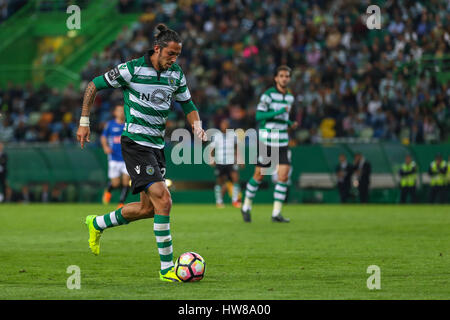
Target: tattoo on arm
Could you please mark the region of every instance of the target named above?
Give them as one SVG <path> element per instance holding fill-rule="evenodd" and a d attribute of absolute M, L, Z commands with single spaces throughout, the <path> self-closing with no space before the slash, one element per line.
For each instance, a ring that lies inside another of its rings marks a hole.
<path fill-rule="evenodd" d="M 97 91 L 95 86 L 93 82 L 91 81 L 88 85 L 85 91 L 84 98 L 83 97 L 82 111 L 81 115 L 84 116 L 89 116 L 91 107 L 95 99 Z"/>

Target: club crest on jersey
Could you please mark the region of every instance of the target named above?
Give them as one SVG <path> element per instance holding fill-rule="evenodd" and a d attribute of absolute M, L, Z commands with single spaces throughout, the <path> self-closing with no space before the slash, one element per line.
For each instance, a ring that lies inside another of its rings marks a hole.
<path fill-rule="evenodd" d="M 147 165 L 146 168 L 146 173 L 149 175 L 153 175 L 155 170 L 154 169 L 151 165 Z"/>
<path fill-rule="evenodd" d="M 169 77 L 168 80 L 168 84 L 171 86 L 176 86 L 176 79 L 171 77 Z"/>

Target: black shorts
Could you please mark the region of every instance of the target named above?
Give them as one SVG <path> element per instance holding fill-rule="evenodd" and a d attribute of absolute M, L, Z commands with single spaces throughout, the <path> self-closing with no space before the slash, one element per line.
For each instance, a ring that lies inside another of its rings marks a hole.
<path fill-rule="evenodd" d="M 216 164 L 214 172 L 215 172 L 216 177 L 220 177 L 225 176 L 231 179 L 231 173 L 238 170 L 238 165 L 236 164 L 224 165 Z"/>
<path fill-rule="evenodd" d="M 135 194 L 139 193 L 145 190 L 148 185 L 155 182 L 164 181 L 164 177 L 166 172 L 166 164 L 164 152 L 164 149 L 160 149 L 143 146 L 138 144 L 126 136 L 121 136 L 121 145 L 122 155 L 124 159 L 128 173 L 131 179 L 131 183 L 132 193 Z"/>
<path fill-rule="evenodd" d="M 271 166 L 271 162 L 270 159 L 271 155 L 277 152 L 279 153 L 279 161 L 274 165 L 281 164 L 286 164 L 290 165 L 291 163 L 291 151 L 288 146 L 276 147 L 266 146 L 267 150 L 266 154 L 264 157 L 261 153 L 260 155 L 261 142 L 258 143 L 257 159 L 257 163 L 256 165 L 260 167 L 267 168 Z"/>

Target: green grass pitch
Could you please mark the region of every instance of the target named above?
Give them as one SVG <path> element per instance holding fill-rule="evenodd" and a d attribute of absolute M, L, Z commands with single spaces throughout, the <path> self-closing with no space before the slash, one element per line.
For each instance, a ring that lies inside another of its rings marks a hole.
<path fill-rule="evenodd" d="M 144 220 L 106 230 L 102 236 L 100 256 L 93 256 L 88 249 L 87 240 L 88 233 L 83 221 L 87 214 L 103 214 L 113 210 L 114 206 L 70 204 L 56 205 L 0 205 L 0 299 L 419 299 L 450 299 L 450 206 L 340 205 L 286 205 L 282 214 L 292 219 L 290 224 L 275 224 L 270 221 L 271 205 L 254 205 L 252 224 L 243 224 L 239 210 L 229 207 L 220 210 L 211 205 L 187 205 L 173 204 L 171 224 L 175 257 L 186 251 L 196 251 L 205 258 L 207 266 L 205 279 L 196 283 L 163 283 L 158 278 L 159 258 L 153 233 L 153 220 Z M 375 264 L 381 268 L 381 290 L 367 289 L 367 267 Z M 69 290 L 66 286 L 69 265 L 78 265 L 81 270 L 81 290 Z"/>

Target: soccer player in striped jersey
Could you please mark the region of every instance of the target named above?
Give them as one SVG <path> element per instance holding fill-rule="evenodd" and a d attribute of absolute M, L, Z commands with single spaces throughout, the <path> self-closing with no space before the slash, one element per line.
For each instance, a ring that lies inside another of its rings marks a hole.
<path fill-rule="evenodd" d="M 258 159 L 253 176 L 247 184 L 246 189 L 244 202 L 241 209 L 242 216 L 245 222 L 251 222 L 251 214 L 252 202 L 261 183 L 263 178 L 261 169 L 272 166 L 269 158 L 271 154 L 278 153 L 277 174 L 278 177 L 274 192 L 274 201 L 272 215 L 272 222 L 289 222 L 290 220 L 282 216 L 281 212 L 283 203 L 286 197 L 288 187 L 287 183 L 291 166 L 291 152 L 288 147 L 289 138 L 288 135 L 288 127 L 295 129 L 298 123 L 289 119 L 289 115 L 294 101 L 294 97 L 288 88 L 291 77 L 291 69 L 287 66 L 281 66 L 276 69 L 274 80 L 276 85 L 264 91 L 257 107 L 256 116 L 256 120 L 259 124 L 258 137 L 259 141 L 258 146 Z M 267 147 L 267 155 L 263 155 L 260 151 L 262 143 Z"/>
<path fill-rule="evenodd" d="M 108 158 L 108 176 L 109 180 L 108 185 L 103 195 L 103 204 L 109 204 L 111 197 L 111 190 L 122 187 L 119 202 L 118 208 L 120 208 L 124 205 L 129 189 L 130 178 L 128 174 L 121 150 L 121 136 L 123 131 L 125 118 L 124 111 L 124 107 L 121 105 L 115 105 L 113 112 L 114 118 L 107 123 L 100 138 L 103 149 Z"/>
<path fill-rule="evenodd" d="M 164 140 L 165 126 L 172 99 L 180 103 L 195 135 L 203 141 L 207 139 L 201 124 L 198 112 L 191 98 L 182 69 L 175 62 L 181 52 L 182 44 L 178 34 L 161 23 L 156 28 L 155 39 L 152 50 L 148 51 L 143 57 L 123 63 L 101 76 L 95 78 L 87 87 L 84 98 L 80 123 L 77 134 L 77 138 L 82 148 L 90 140 L 89 113 L 97 91 L 109 88 L 121 88 L 124 96 L 125 126 L 121 139 L 122 152 L 132 183 L 132 194 L 140 193 L 140 202 L 129 203 L 120 209 L 104 215 L 92 215 L 85 217 L 89 232 L 89 245 L 92 252 L 98 256 L 100 248 L 100 236 L 105 229 L 120 225 L 124 225 L 136 220 L 154 218 L 154 229 L 161 266 L 159 276 L 162 281 L 180 282 L 174 271 L 172 238 L 170 228 L 170 212 L 172 204 L 171 196 L 164 179 L 166 168 L 164 152 Z"/>
<path fill-rule="evenodd" d="M 233 130 L 229 132 L 226 131 L 229 127 L 229 122 L 227 119 L 223 119 L 220 123 L 220 132 L 217 132 L 213 137 L 213 157 L 211 163 L 215 167 L 216 183 L 214 190 L 215 192 L 216 205 L 219 209 L 224 207 L 223 196 L 226 190 L 226 181 L 230 179 L 233 185 L 232 190 L 232 205 L 237 208 L 242 207 L 239 198 L 240 189 L 239 182 L 239 175 L 238 171 L 239 167 L 237 163 L 238 152 L 237 143 L 237 138 Z"/>
<path fill-rule="evenodd" d="M 291 178 L 293 170 L 293 167 L 291 166 L 289 171 L 288 174 L 288 180 L 286 181 L 287 187 L 286 196 L 284 202 L 285 203 L 287 203 L 289 196 L 289 194 L 290 188 L 292 184 L 292 180 Z M 276 185 L 279 182 L 278 177 L 278 170 L 275 170 L 271 177 L 272 183 Z"/>

